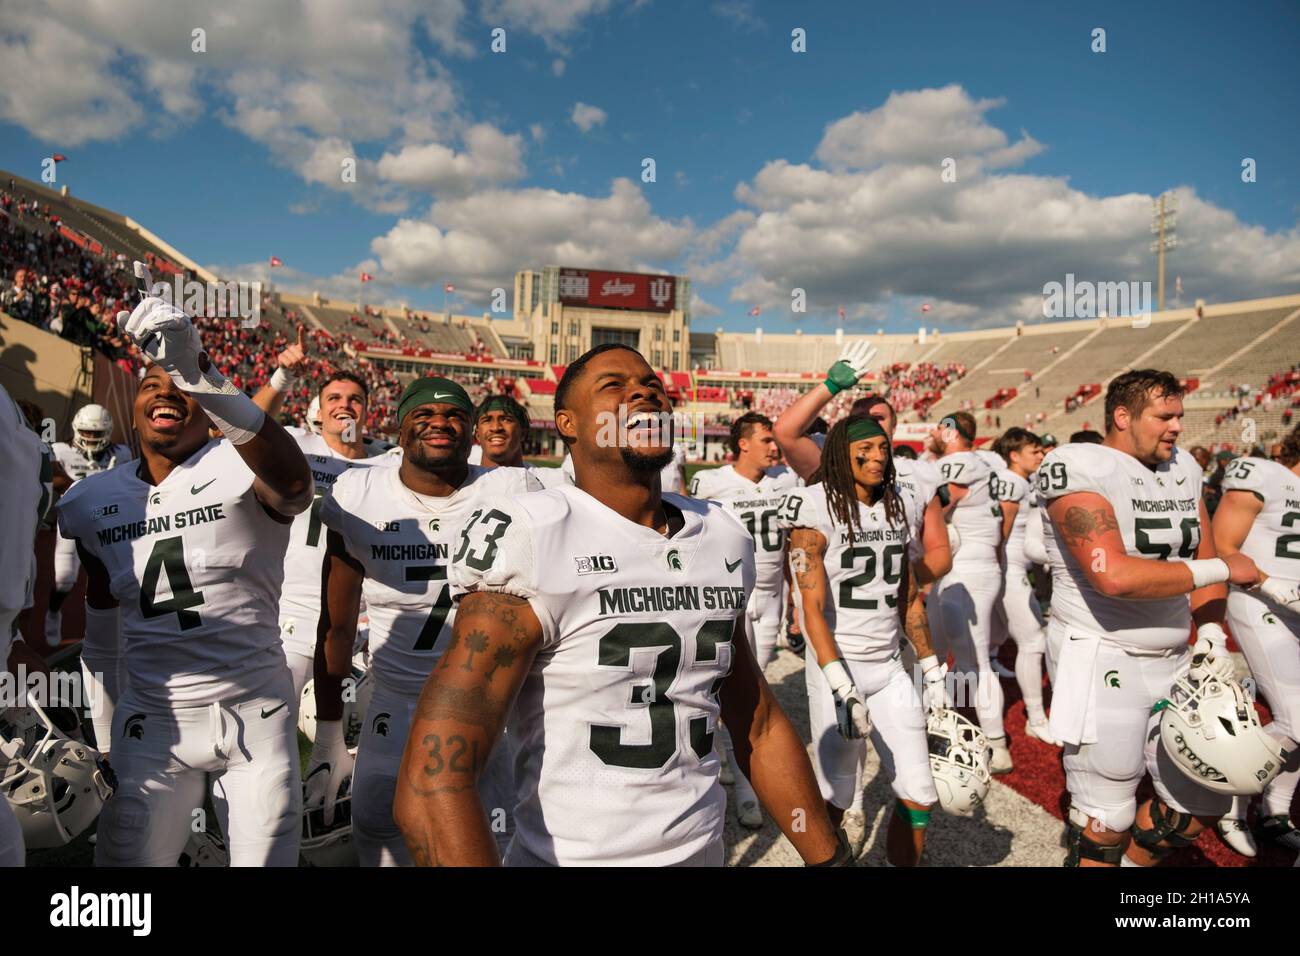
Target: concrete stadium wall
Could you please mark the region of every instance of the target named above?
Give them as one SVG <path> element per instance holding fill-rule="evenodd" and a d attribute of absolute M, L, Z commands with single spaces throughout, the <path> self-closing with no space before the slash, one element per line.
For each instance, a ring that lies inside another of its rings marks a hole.
<path fill-rule="evenodd" d="M 35 403 L 56 425 L 57 437 L 61 439 L 67 432 L 73 415 L 80 406 L 92 400 L 93 366 L 83 367 L 82 350 L 75 344 L 0 312 L 0 382 L 14 399 L 24 399 Z"/>

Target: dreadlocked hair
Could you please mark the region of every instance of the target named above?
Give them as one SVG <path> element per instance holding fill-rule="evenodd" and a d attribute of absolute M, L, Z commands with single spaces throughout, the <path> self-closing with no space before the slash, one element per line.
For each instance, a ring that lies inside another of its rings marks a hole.
<path fill-rule="evenodd" d="M 845 417 L 832 428 L 826 439 L 817 476 L 825 489 L 825 495 L 833 523 L 846 526 L 852 531 L 861 530 L 855 480 L 849 452 L 848 430 L 855 421 L 875 421 L 867 415 Z M 897 490 L 895 469 L 892 450 L 887 439 L 885 445 L 887 453 L 882 483 L 877 492 L 876 502 L 883 497 L 886 516 L 891 525 L 907 533 L 907 521 L 902 500 Z"/>

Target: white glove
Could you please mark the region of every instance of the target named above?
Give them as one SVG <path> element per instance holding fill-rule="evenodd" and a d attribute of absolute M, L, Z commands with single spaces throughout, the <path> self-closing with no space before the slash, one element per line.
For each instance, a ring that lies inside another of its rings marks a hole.
<path fill-rule="evenodd" d="M 862 739 L 869 735 L 871 727 L 864 698 L 855 685 L 843 660 L 836 659 L 822 668 L 833 695 L 839 732 L 846 739 Z"/>
<path fill-rule="evenodd" d="M 1274 602 L 1293 611 L 1300 611 L 1300 585 L 1288 585 L 1275 578 L 1268 578 L 1258 586 L 1258 591 Z"/>
<path fill-rule="evenodd" d="M 952 707 L 952 702 L 947 690 L 946 683 L 947 665 L 938 661 L 934 654 L 918 660 L 923 676 L 923 701 L 930 714 L 936 714 Z"/>
<path fill-rule="evenodd" d="M 347 749 L 344 738 L 343 722 L 339 720 L 317 721 L 315 739 L 304 784 L 304 809 L 313 809 L 324 806 L 324 824 L 329 827 L 333 822 L 336 798 L 345 780 L 353 775 L 354 759 Z"/>
<path fill-rule="evenodd" d="M 1197 639 L 1192 648 L 1191 668 L 1188 676 L 1192 680 L 1200 683 L 1212 675 L 1217 679 L 1226 682 L 1235 678 L 1235 666 L 1227 650 L 1227 636 L 1220 625 L 1213 623 L 1199 625 Z"/>
<path fill-rule="evenodd" d="M 116 319 L 120 330 L 146 354 L 150 360 L 167 371 L 179 389 L 194 393 L 227 394 L 237 391 L 209 361 L 198 333 L 189 317 L 183 310 L 159 297 L 146 294 L 151 284 L 151 274 L 144 264 L 136 261 L 135 270 L 143 297 L 131 312 L 119 311 Z"/>
<path fill-rule="evenodd" d="M 825 383 L 833 395 L 845 389 L 854 387 L 858 381 L 869 369 L 872 362 L 878 351 L 866 338 L 847 345 L 838 359 L 828 371 Z"/>

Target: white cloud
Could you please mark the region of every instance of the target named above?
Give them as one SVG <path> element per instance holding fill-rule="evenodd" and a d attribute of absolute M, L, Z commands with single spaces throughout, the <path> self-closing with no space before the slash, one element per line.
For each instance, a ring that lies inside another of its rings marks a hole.
<path fill-rule="evenodd" d="M 1043 148 L 1026 134 L 1014 145 L 983 117 L 998 101 L 975 101 L 958 87 L 892 94 L 883 106 L 830 123 L 811 164 L 774 159 L 734 191 L 748 218 L 733 214 L 696 236 L 696 253 L 713 257 L 690 272 L 699 282 L 733 277 L 731 301 L 788 304 L 792 287 L 807 290 L 810 311 L 833 315 L 840 304 L 855 315 L 889 302 L 928 301 L 933 305 L 925 320 L 973 327 L 1041 317 L 1042 286 L 1069 273 L 1095 281 L 1154 280 L 1155 260 L 1148 252 L 1151 197 L 1140 194 L 1093 196 L 1072 188 L 1066 179 L 1005 171 Z M 1291 291 L 1300 285 L 1300 229 L 1272 233 L 1243 223 L 1184 187 L 1180 191 L 1180 244 L 1171 269 L 1191 276 L 1219 302 Z M 946 155 L 957 158 L 957 182 L 941 182 L 939 160 Z"/>
<path fill-rule="evenodd" d="M 722 314 L 722 310 L 706 301 L 697 293 L 692 290 L 690 305 L 691 315 L 693 319 L 698 319 L 711 318 Z"/>
<path fill-rule="evenodd" d="M 607 118 L 606 112 L 598 107 L 579 102 L 574 105 L 571 114 L 571 120 L 582 132 L 586 133 L 596 126 L 604 124 Z"/>
<path fill-rule="evenodd" d="M 1009 149 L 1005 132 L 989 124 L 983 114 L 1004 104 L 1004 99 L 973 100 L 962 87 L 953 84 L 942 88 L 892 93 L 882 106 L 867 112 L 856 112 L 828 125 L 815 156 L 830 169 L 864 169 L 892 162 L 930 164 L 937 167 L 945 157 L 979 156 L 988 168 L 1019 164 L 1041 151 L 1041 145 L 1026 136 Z"/>
<path fill-rule="evenodd" d="M 554 76 L 561 77 L 564 75 L 566 68 L 566 61 L 562 58 L 556 58 L 551 65 L 551 70 Z"/>
<path fill-rule="evenodd" d="M 529 126 L 529 133 L 534 142 L 541 143 L 545 137 L 545 129 L 541 123 L 534 123 Z"/>
<path fill-rule="evenodd" d="M 465 151 L 459 153 L 439 143 L 408 145 L 397 153 L 386 153 L 376 164 L 378 175 L 384 179 L 404 186 L 445 195 L 464 195 L 474 188 L 517 180 L 524 174 L 522 136 L 507 135 L 487 124 L 476 124 L 465 133 Z"/>
<path fill-rule="evenodd" d="M 514 29 L 525 29 L 541 38 L 553 49 L 564 49 L 563 39 L 578 28 L 584 19 L 604 12 L 610 8 L 610 0 L 484 0 L 480 18 L 486 24 Z"/>
<path fill-rule="evenodd" d="M 693 231 L 689 221 L 673 222 L 657 217 L 637 186 L 626 178 L 613 181 L 608 196 L 594 197 L 537 188 L 481 191 L 467 197 L 434 202 L 426 219 L 403 218 L 386 234 L 373 240 L 371 247 L 386 274 L 402 285 L 428 285 L 449 276 L 470 299 L 485 297 L 496 285 L 509 287 L 516 270 L 556 263 L 580 267 L 623 267 L 632 262 L 671 263 L 687 248 Z"/>
<path fill-rule="evenodd" d="M 734 25 L 750 29 L 757 29 L 764 25 L 756 13 L 752 0 L 721 0 L 712 5 L 712 11 L 715 15 L 731 21 Z"/>

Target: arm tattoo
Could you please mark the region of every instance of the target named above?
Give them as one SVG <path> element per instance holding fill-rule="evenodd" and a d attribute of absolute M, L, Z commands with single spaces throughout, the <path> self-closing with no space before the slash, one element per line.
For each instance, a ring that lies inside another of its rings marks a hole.
<path fill-rule="evenodd" d="M 420 699 L 417 711 L 417 719 L 433 721 L 447 720 L 489 729 L 494 727 L 498 719 L 494 702 L 489 699 L 484 689 L 480 688 L 469 690 L 453 687 L 431 685 L 429 685 Z"/>
<path fill-rule="evenodd" d="M 1113 514 L 1107 509 L 1098 509 L 1090 511 L 1080 507 L 1069 507 L 1064 516 L 1062 533 L 1071 545 L 1083 544 L 1119 527 Z"/>

